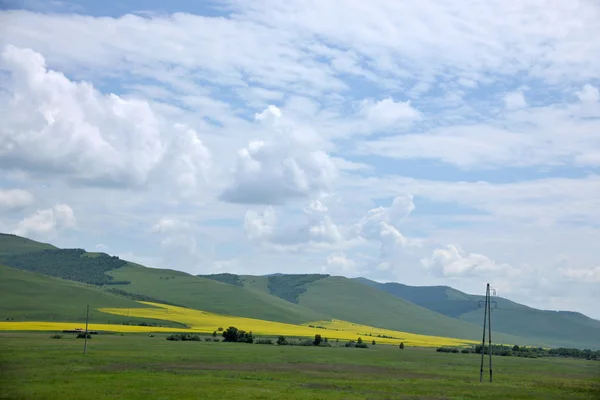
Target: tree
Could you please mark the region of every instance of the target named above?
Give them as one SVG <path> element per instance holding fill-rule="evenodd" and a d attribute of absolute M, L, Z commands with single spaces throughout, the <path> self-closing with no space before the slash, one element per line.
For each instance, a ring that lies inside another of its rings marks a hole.
<path fill-rule="evenodd" d="M 278 338 L 277 343 L 279 345 L 286 345 L 288 344 L 287 340 L 284 336 L 280 335 Z"/>
<path fill-rule="evenodd" d="M 217 332 L 215 331 L 213 331 L 212 336 L 213 338 L 217 337 Z"/>
<path fill-rule="evenodd" d="M 233 327 L 228 327 L 222 334 L 223 337 L 225 342 L 237 342 L 238 340 L 239 332 L 237 328 Z"/>
<path fill-rule="evenodd" d="M 320 334 L 316 334 L 314 340 L 314 342 L 313 342 L 315 346 L 319 346 L 323 340 Z"/>
<path fill-rule="evenodd" d="M 362 344 L 363 342 L 362 338 L 360 336 L 357 341 L 357 343 Z"/>
<path fill-rule="evenodd" d="M 514 351 L 519 351 L 520 349 L 518 345 L 514 345 L 512 349 Z"/>
<path fill-rule="evenodd" d="M 372 345 L 376 345 L 376 341 L 374 340 L 372 340 Z"/>
<path fill-rule="evenodd" d="M 404 344 L 402 341 L 399 346 L 400 349 L 404 349 Z"/>

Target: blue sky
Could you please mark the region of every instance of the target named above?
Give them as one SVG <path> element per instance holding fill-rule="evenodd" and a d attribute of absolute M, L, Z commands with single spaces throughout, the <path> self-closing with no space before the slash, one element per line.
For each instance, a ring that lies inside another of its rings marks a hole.
<path fill-rule="evenodd" d="M 536 307 L 577 310 L 600 318 L 588 298 L 597 298 L 600 274 L 600 150 L 600 44 L 599 7 L 596 2 L 482 1 L 435 1 L 418 3 L 276 0 L 205 2 L 177 1 L 14 1 L 4 1 L 1 9 L 0 158 L 0 229 L 63 246 L 102 250 L 149 266 L 178 269 L 192 273 L 232 272 L 249 274 L 319 272 L 420 285 L 445 284 L 470 292 L 478 292 L 490 281 L 501 295 Z"/>

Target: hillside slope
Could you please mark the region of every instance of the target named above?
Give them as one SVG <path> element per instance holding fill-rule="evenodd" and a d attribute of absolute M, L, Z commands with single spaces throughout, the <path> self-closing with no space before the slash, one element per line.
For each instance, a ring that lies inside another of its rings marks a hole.
<path fill-rule="evenodd" d="M 579 313 L 550 311 L 532 308 L 501 297 L 494 297 L 498 308 L 493 310 L 492 317 L 493 328 L 494 332 L 500 332 L 513 335 L 534 338 L 542 342 L 548 343 L 552 346 L 600 348 L 600 322 Z M 484 296 L 470 295 L 446 286 L 433 286 L 417 287 L 394 283 L 380 283 L 357 277 L 355 281 L 386 292 L 400 298 L 445 315 L 476 324 L 482 324 L 482 312 L 478 307 L 478 301 L 484 300 Z"/>
<path fill-rule="evenodd" d="M 107 272 L 118 281 L 131 281 L 129 285 L 120 285 L 119 288 L 128 292 L 146 295 L 181 306 L 217 313 L 274 321 L 290 323 L 301 323 L 332 318 L 328 315 L 318 310 L 312 310 L 276 297 L 263 292 L 249 289 L 243 287 L 195 276 L 179 271 L 148 268 L 129 262 L 126 266 Z"/>
<path fill-rule="evenodd" d="M 0 257 L 31 252 L 56 249 L 56 247 L 49 244 L 39 242 L 15 235 L 0 233 Z"/>
<path fill-rule="evenodd" d="M 150 323 L 165 326 L 183 327 L 183 325 L 171 322 L 124 316 L 117 316 L 96 311 L 102 307 L 116 307 L 130 309 L 148 307 L 143 304 L 104 292 L 100 289 L 72 282 L 45 276 L 0 265 L 0 291 L 2 298 L 0 305 L 0 319 L 11 321 L 28 321 L 85 322 L 86 310 L 86 305 L 90 304 L 90 321 L 97 323 L 130 323 L 134 324 L 143 323 Z"/>
<path fill-rule="evenodd" d="M 312 310 L 317 310 L 334 318 L 361 324 L 407 332 L 479 340 L 482 331 L 479 326 L 442 315 L 398 298 L 375 288 L 371 288 L 359 282 L 343 277 L 333 277 L 326 275 L 287 275 L 253 276 L 231 276 L 205 276 L 212 279 L 225 280 L 258 291 L 274 294 Z M 497 336 L 496 340 L 508 343 L 531 343 L 525 339 L 503 334 Z"/>

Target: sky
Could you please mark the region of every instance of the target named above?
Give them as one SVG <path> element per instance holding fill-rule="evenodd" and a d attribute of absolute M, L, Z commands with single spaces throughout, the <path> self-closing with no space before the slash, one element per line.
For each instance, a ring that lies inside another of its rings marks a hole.
<path fill-rule="evenodd" d="M 578 311 L 600 320 L 596 304 L 600 296 L 600 40 L 600 3 L 594 0 L 426 0 L 415 2 L 340 0 L 169 1 L 85 1 L 0 0 L 0 230 L 65 247 L 104 252 L 151 267 L 176 269 L 195 274 L 323 273 L 418 285 L 448 285 L 470 293 L 484 293 L 488 281 L 499 295 L 541 309 Z"/>

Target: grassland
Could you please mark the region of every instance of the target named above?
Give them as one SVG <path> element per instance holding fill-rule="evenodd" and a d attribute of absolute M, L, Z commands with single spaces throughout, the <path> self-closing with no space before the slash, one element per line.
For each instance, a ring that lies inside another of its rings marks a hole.
<path fill-rule="evenodd" d="M 35 241 L 22 237 L 10 234 L 0 233 L 0 257 L 11 256 L 17 254 L 56 249 L 56 247 L 52 245 Z"/>
<path fill-rule="evenodd" d="M 395 297 L 389 294 L 344 277 L 330 277 L 314 281 L 299 297 L 299 304 L 308 308 L 318 308 L 337 319 L 400 331 L 405 331 L 427 335 L 456 337 L 477 340 L 481 334 L 481 330 L 479 326 L 442 315 Z M 498 342 L 511 343 L 526 343 L 527 339 L 497 333 L 496 338 Z"/>
<path fill-rule="evenodd" d="M 143 307 L 148 307 L 139 303 L 103 292 L 100 288 L 92 286 L 45 276 L 0 265 L 0 291 L 2 298 L 0 305 L 0 320 L 13 320 L 9 324 L 25 321 L 70 322 L 85 322 L 86 305 L 90 304 L 90 319 L 96 323 L 150 323 L 176 327 L 182 327 L 180 323 L 140 318 L 131 315 L 112 315 L 99 312 L 97 307 L 114 307 L 128 310 Z"/>
<path fill-rule="evenodd" d="M 0 334 L 0 398 L 18 400 L 58 400 L 84 398 L 120 400 L 155 399 L 167 400 L 204 399 L 303 399 L 307 400 L 344 399 L 430 399 L 598 399 L 600 395 L 600 364 L 594 361 L 554 358 L 530 359 L 511 357 L 495 357 L 493 383 L 479 383 L 479 357 L 474 354 L 456 354 L 436 353 L 433 349 L 411 348 L 400 350 L 396 347 L 379 345 L 364 349 L 337 347 L 328 348 L 204 342 L 170 342 L 160 335 L 152 337 L 143 334 L 99 335 L 90 340 L 87 356 L 82 354 L 83 342 L 68 335 L 59 340 L 50 339 L 48 334 L 12 332 Z"/>
<path fill-rule="evenodd" d="M 182 272 L 170 270 L 148 268 L 129 263 L 127 266 L 108 272 L 114 279 L 120 281 L 132 281 L 129 285 L 118 287 L 129 292 L 146 295 L 185 307 L 208 311 L 222 314 L 237 315 L 254 318 L 289 323 L 298 323 L 331 318 L 327 314 L 285 301 L 269 294 L 187 274 Z"/>
<path fill-rule="evenodd" d="M 534 339 L 541 344 L 547 344 L 553 347 L 568 347 L 600 349 L 600 322 L 579 313 L 571 312 L 560 312 L 536 309 L 522 305 L 501 297 L 495 297 L 497 307 L 493 311 L 493 322 L 495 331 Z M 478 307 L 478 303 L 484 296 L 470 295 L 446 286 L 427 286 L 419 287 L 403 285 L 398 283 L 380 283 L 357 277 L 357 281 L 378 289 L 436 312 L 468 322 L 480 324 L 482 318 L 481 311 Z"/>

